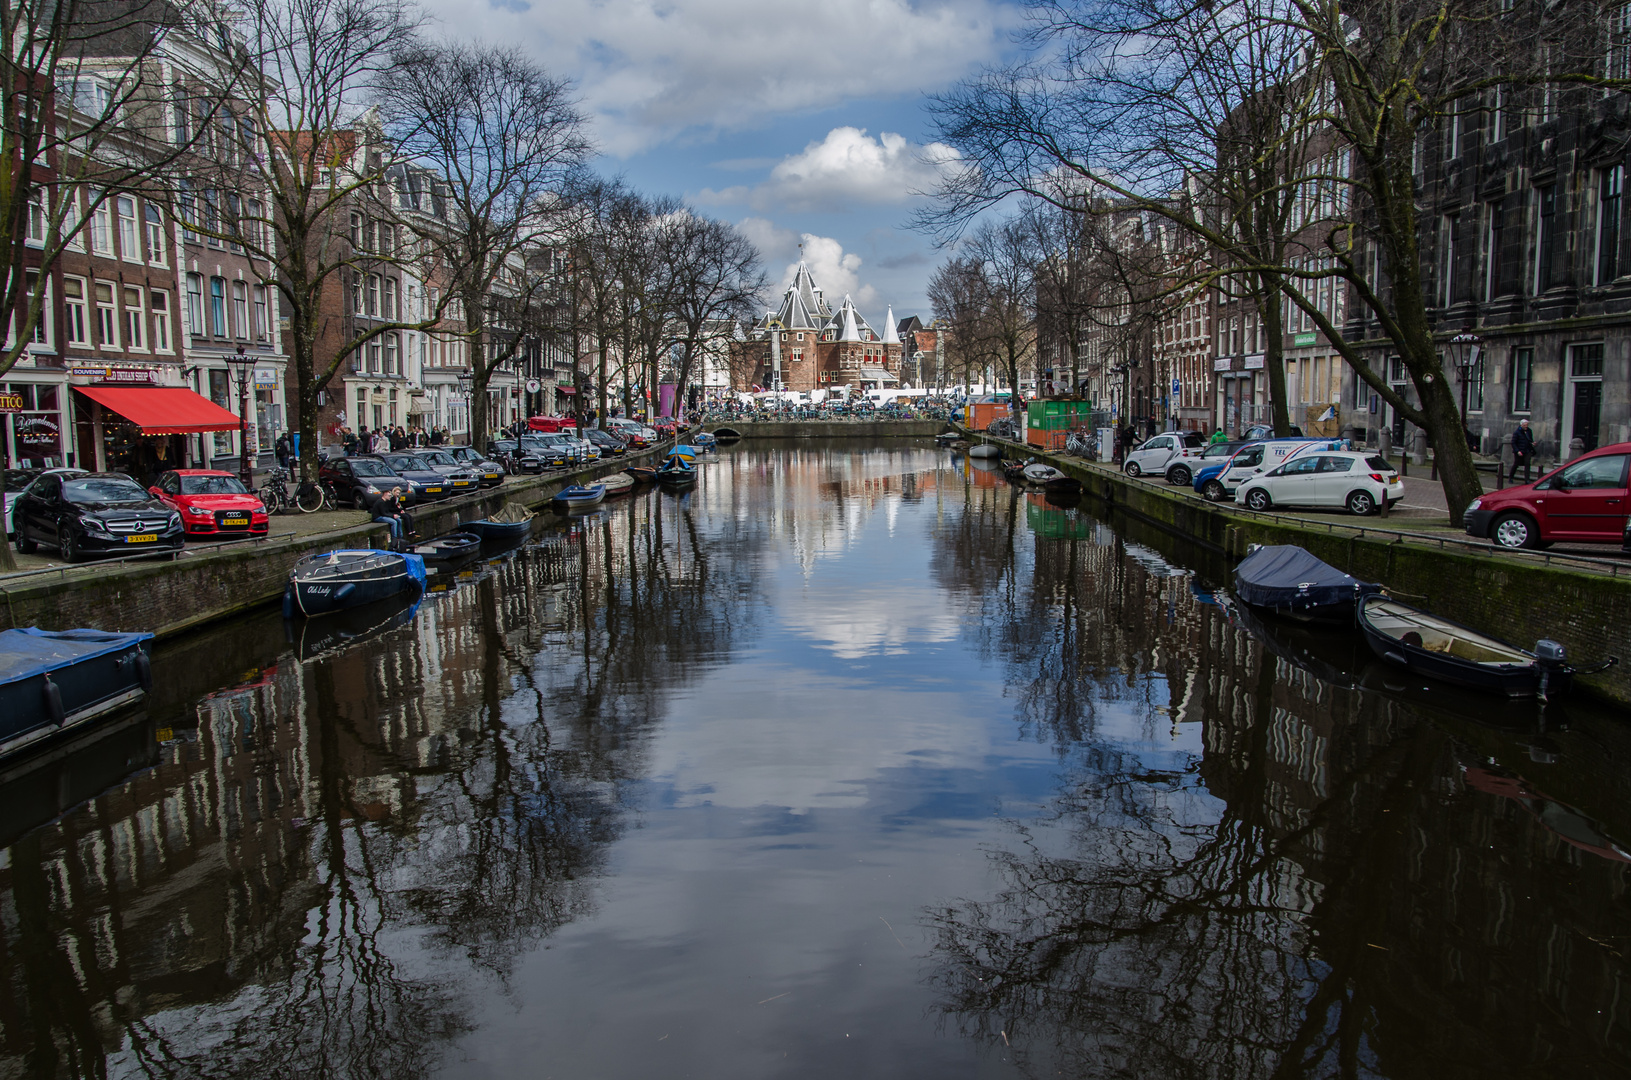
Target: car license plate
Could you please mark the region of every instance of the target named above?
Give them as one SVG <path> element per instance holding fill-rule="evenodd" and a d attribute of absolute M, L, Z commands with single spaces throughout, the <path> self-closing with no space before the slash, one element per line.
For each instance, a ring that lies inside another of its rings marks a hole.
<path fill-rule="evenodd" d="M 157 542 L 158 534 L 132 534 L 125 537 L 127 543 Z"/>
<path fill-rule="evenodd" d="M 489 480 L 498 479 L 498 474 L 493 472 L 488 473 L 484 474 L 484 478 Z"/>
<path fill-rule="evenodd" d="M 470 481 L 454 481 L 453 484 L 454 488 L 469 486 Z"/>
<path fill-rule="evenodd" d="M 440 487 L 427 487 L 424 491 L 428 494 L 440 494 L 444 490 Z"/>
<path fill-rule="evenodd" d="M 247 526 L 250 520 L 246 517 L 229 517 L 222 519 L 222 526 Z"/>
<path fill-rule="evenodd" d="M 1389 480 L 1389 484 L 1393 486 L 1399 486 L 1402 482 L 1399 477 L 1394 477 Z"/>

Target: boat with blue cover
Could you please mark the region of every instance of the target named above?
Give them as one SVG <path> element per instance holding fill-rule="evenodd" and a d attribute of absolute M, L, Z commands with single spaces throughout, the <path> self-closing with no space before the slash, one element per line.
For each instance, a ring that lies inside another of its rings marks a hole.
<path fill-rule="evenodd" d="M 7 756 L 59 732 L 81 725 L 140 700 L 151 687 L 151 634 L 81 629 L 50 631 L 33 627 L 0 631 L 0 757 Z"/>
<path fill-rule="evenodd" d="M 717 448 L 717 440 L 714 435 L 699 431 L 690 436 L 691 444 L 703 452 L 714 452 Z"/>
<path fill-rule="evenodd" d="M 417 555 L 372 549 L 341 549 L 302 558 L 292 569 L 284 598 L 284 615 L 291 618 L 297 613 L 309 617 L 322 615 L 379 601 L 413 589 L 423 592 L 426 582 L 425 561 Z"/>
<path fill-rule="evenodd" d="M 656 478 L 659 483 L 670 486 L 686 486 L 696 483 L 697 469 L 692 463 L 676 452 L 670 456 L 656 472 Z"/>
<path fill-rule="evenodd" d="M 1245 603 L 1283 617 L 1306 621 L 1351 623 L 1355 617 L 1356 605 L 1363 598 L 1381 592 L 1379 585 L 1358 579 L 1322 561 L 1303 548 L 1292 545 L 1254 545 L 1235 570 L 1235 593 Z"/>
<path fill-rule="evenodd" d="M 559 491 L 551 500 L 551 507 L 559 512 L 569 512 L 588 509 L 598 505 L 604 501 L 606 490 L 604 484 L 586 485 L 573 485 Z"/>

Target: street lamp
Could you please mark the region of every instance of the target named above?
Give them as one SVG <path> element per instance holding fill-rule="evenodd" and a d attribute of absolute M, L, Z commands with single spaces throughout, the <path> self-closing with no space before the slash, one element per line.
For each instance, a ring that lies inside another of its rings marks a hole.
<path fill-rule="evenodd" d="M 1457 368 L 1460 380 L 1460 407 L 1464 438 L 1467 430 L 1468 394 L 1471 371 L 1478 364 L 1483 342 L 1479 336 L 1470 332 L 1463 332 L 1450 339 L 1448 346 L 1451 359 Z"/>
<path fill-rule="evenodd" d="M 237 380 L 239 392 L 239 425 L 240 479 L 246 488 L 253 490 L 252 471 L 248 455 L 247 438 L 247 394 L 250 377 L 250 367 L 255 362 L 255 358 L 246 356 L 245 346 L 238 345 L 234 356 L 227 357 L 226 362 L 229 366 L 229 370 Z"/>

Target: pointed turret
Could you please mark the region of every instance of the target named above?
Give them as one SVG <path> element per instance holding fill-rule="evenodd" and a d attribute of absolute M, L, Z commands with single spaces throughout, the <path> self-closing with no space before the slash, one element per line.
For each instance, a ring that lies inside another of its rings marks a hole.
<path fill-rule="evenodd" d="M 900 344 L 900 340 L 893 315 L 892 304 L 886 310 L 886 318 L 882 341 L 884 345 Z"/>
<path fill-rule="evenodd" d="M 833 317 L 832 326 L 836 331 L 836 340 L 843 342 L 859 342 L 865 340 L 862 334 L 862 328 L 865 324 L 856 310 L 850 296 L 847 293 L 839 311 Z"/>

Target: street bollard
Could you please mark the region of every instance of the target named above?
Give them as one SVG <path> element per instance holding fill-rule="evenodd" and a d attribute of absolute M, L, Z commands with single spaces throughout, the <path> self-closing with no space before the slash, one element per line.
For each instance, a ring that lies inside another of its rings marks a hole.
<path fill-rule="evenodd" d="M 1583 438 L 1576 436 L 1569 441 L 1568 448 L 1568 460 L 1572 461 L 1586 452 Z"/>

